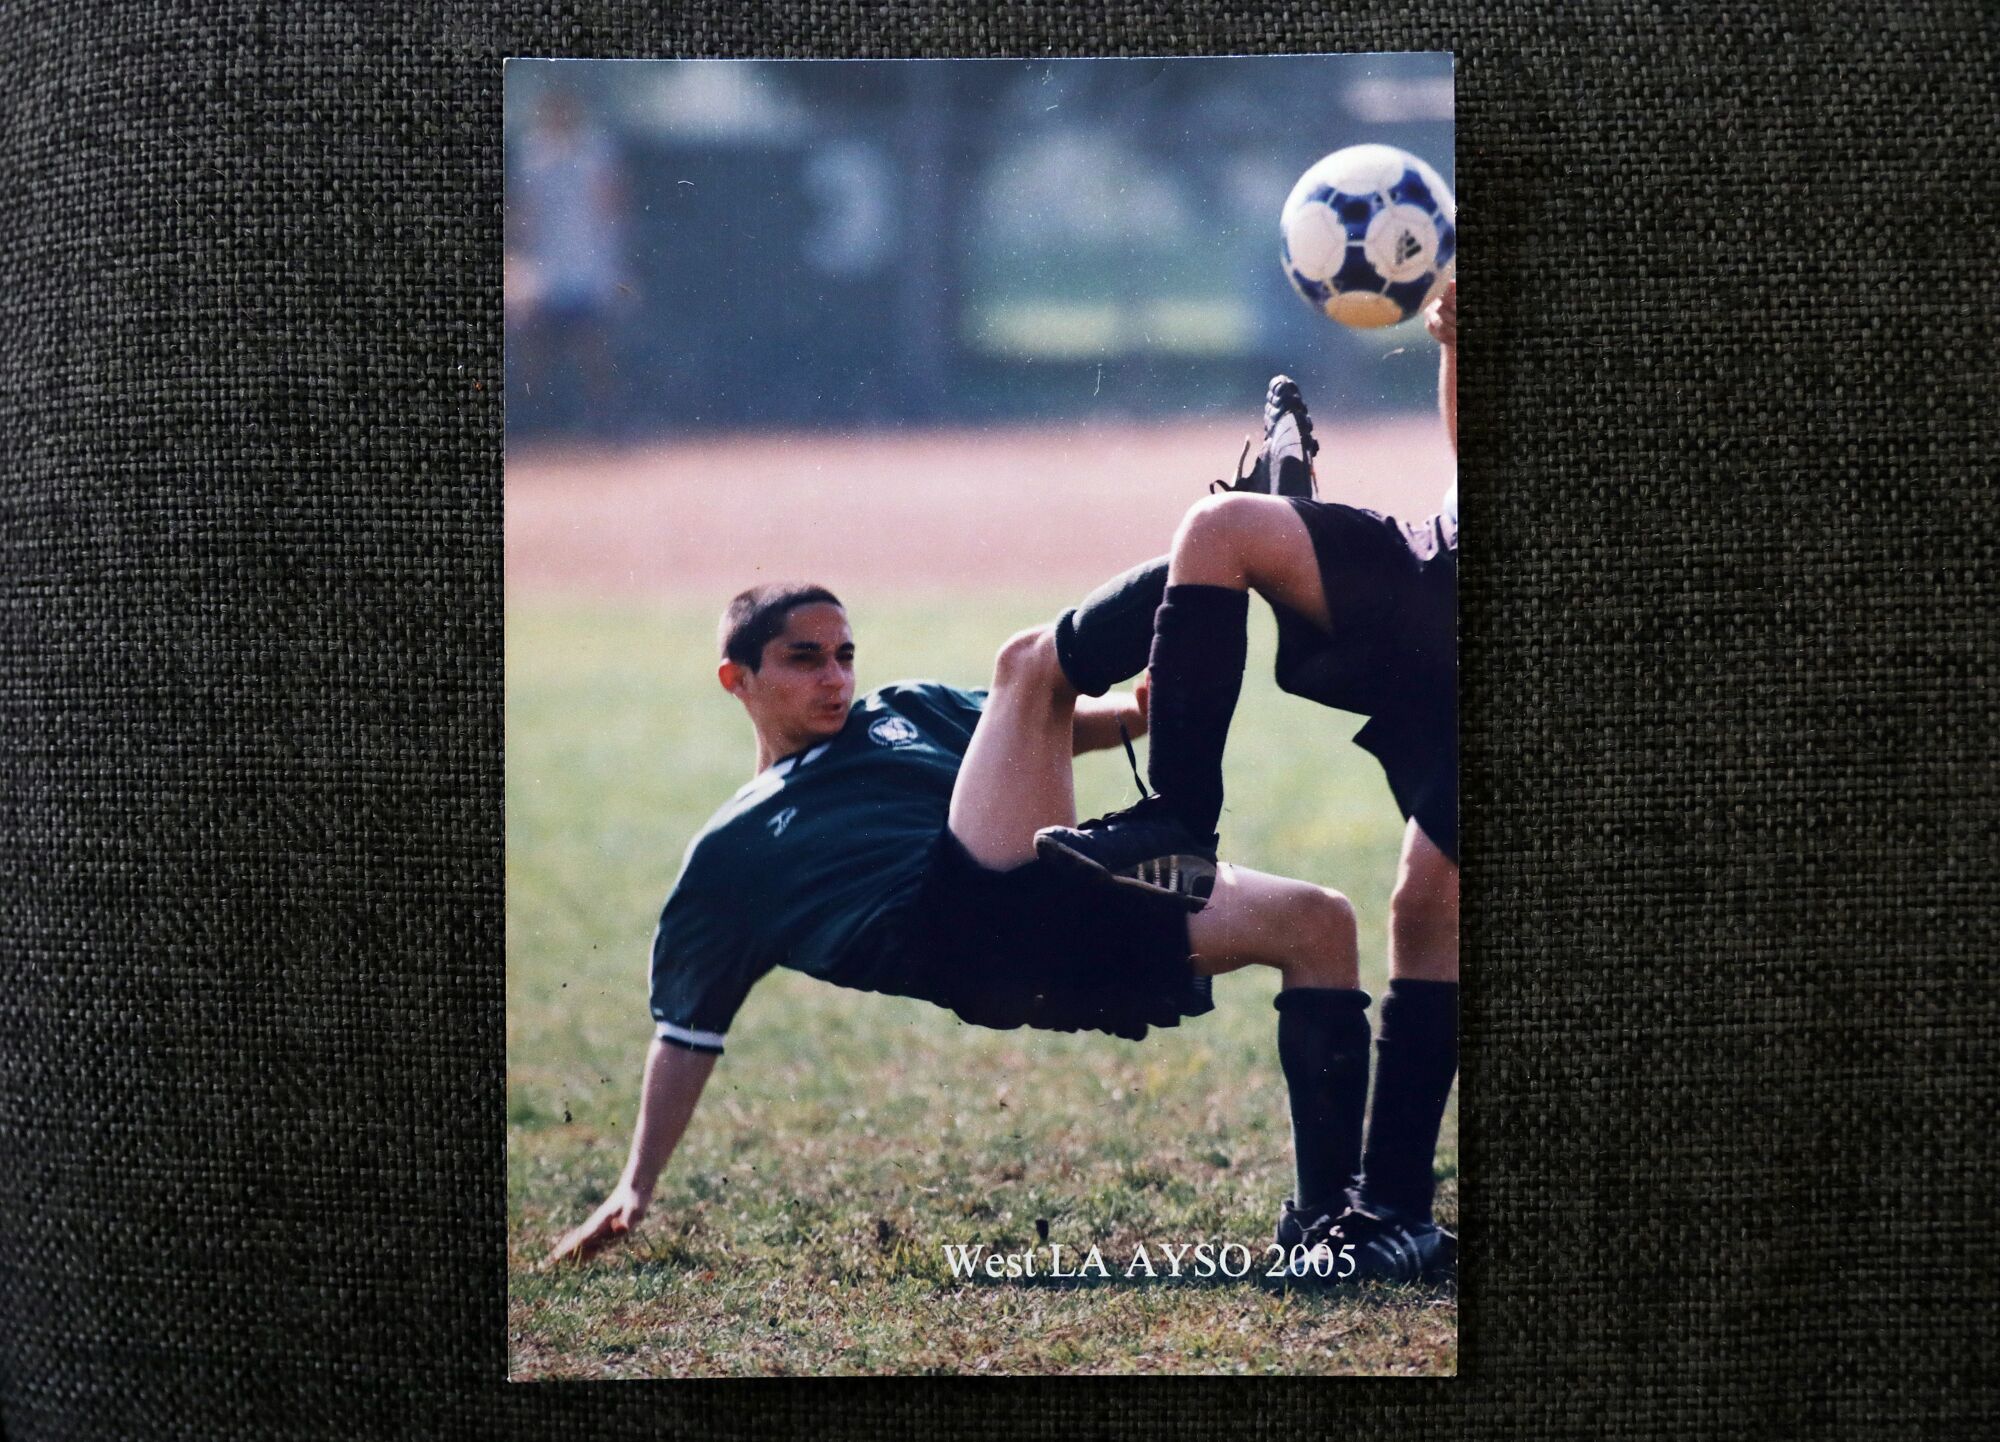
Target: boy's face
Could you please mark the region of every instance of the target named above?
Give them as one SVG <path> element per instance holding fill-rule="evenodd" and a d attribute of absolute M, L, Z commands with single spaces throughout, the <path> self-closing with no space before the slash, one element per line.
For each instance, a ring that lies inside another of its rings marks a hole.
<path fill-rule="evenodd" d="M 729 687 L 748 707 L 754 724 L 787 754 L 836 736 L 844 727 L 855 690 L 854 643 L 844 610 L 836 605 L 818 602 L 794 607 L 787 615 L 784 629 L 765 645 L 759 669 L 734 668 L 737 684 Z"/>

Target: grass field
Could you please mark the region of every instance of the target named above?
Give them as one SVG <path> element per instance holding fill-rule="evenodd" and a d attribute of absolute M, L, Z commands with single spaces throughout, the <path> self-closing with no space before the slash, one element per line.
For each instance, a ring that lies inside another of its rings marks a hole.
<path fill-rule="evenodd" d="M 511 1371 L 517 1379 L 859 1373 L 1267 1372 L 1449 1374 L 1457 1369 L 1457 1304 L 1447 1293 L 1286 1293 L 1260 1277 L 1275 1208 L 1291 1186 L 1289 1123 L 1275 1052 L 1274 975 L 1254 971 L 1219 980 L 1216 1012 L 1136 1044 L 1103 1037 L 979 1031 L 921 1003 L 852 993 L 779 971 L 755 988 L 636 1243 L 586 1267 L 544 1274 L 536 1266 L 556 1237 L 606 1195 L 623 1164 L 647 1039 L 646 946 L 688 837 L 750 773 L 751 737 L 739 705 L 712 684 L 715 602 L 516 595 L 507 614 L 508 1177 Z M 1270 620 L 1258 607 L 1248 681 L 1228 760 L 1227 858 L 1339 886 L 1361 912 L 1363 985 L 1381 995 L 1387 898 L 1402 826 L 1375 763 L 1346 742 L 1359 722 L 1281 695 L 1269 682 Z M 1072 594 L 956 593 L 936 601 L 846 587 L 863 689 L 912 675 L 984 685 L 994 649 L 1013 630 L 1052 617 Z M 1098 1246 L 1110 1279 L 968 1281 L 951 1275 L 944 1244 L 1037 1247 L 1040 1222 L 1071 1257 Z M 1239 1242 L 1256 1262 L 1248 1279 L 1171 1280 L 1159 1244 Z M 1078 799 L 1086 815 L 1134 796 L 1120 752 L 1080 758 Z M 1456 1099 L 1439 1151 L 1441 1221 L 1456 1220 Z M 1141 1242 L 1156 1261 L 1158 1280 L 1122 1275 Z"/>

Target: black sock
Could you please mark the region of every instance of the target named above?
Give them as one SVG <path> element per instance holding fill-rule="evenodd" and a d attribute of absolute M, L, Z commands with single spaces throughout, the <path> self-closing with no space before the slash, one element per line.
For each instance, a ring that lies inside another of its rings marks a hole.
<path fill-rule="evenodd" d="M 1390 1208 L 1409 1219 L 1429 1220 L 1434 1189 L 1433 1164 L 1441 1118 L 1458 1067 L 1458 983 L 1393 978 L 1381 1011 L 1374 1100 L 1368 1124 L 1361 1193 L 1369 1204 Z"/>
<path fill-rule="evenodd" d="M 1099 696 L 1146 668 L 1153 637 L 1154 621 L 1167 585 L 1168 559 L 1163 557 L 1126 572 L 1094 590 L 1080 605 L 1064 613 L 1056 622 L 1056 643 L 1059 662 L 1071 685 L 1082 695 Z"/>
<path fill-rule="evenodd" d="M 1174 813 L 1198 836 L 1216 833 L 1223 802 L 1223 753 L 1243 677 L 1247 650 L 1248 591 L 1205 585 L 1169 585 L 1156 618 L 1150 659 L 1151 685 L 1148 773 L 1153 785 Z"/>
<path fill-rule="evenodd" d="M 1338 1216 L 1359 1168 L 1369 1077 L 1368 993 L 1353 989 L 1289 988 L 1277 994 L 1279 1059 L 1289 1092 L 1298 1187 L 1295 1205 L 1315 1216 L 1323 1212 Z"/>

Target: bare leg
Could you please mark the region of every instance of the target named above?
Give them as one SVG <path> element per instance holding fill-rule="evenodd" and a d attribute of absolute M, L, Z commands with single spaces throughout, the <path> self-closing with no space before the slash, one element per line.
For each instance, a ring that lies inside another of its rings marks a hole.
<path fill-rule="evenodd" d="M 1330 632 L 1331 622 L 1312 541 L 1303 521 L 1287 500 L 1255 494 L 1225 494 L 1210 497 L 1196 504 L 1185 516 L 1175 538 L 1168 580 L 1168 585 L 1202 585 L 1255 590 L 1271 602 L 1285 606 Z"/>
<path fill-rule="evenodd" d="M 1389 934 L 1389 967 L 1391 977 L 1444 982 L 1459 981 L 1459 871 L 1412 819 L 1407 825 L 1391 908 Z"/>
<path fill-rule="evenodd" d="M 1015 635 L 998 652 L 991 691 L 954 785 L 947 826 L 981 867 L 1008 870 L 1035 859 L 1034 833 L 1048 826 L 1074 826 L 1076 818 L 1072 763 L 1075 693 L 1057 661 L 1053 629 L 1042 627 Z"/>
<path fill-rule="evenodd" d="M 1370 1030 L 1366 1015 L 1368 997 L 1358 989 L 1357 936 L 1353 910 L 1344 897 L 1321 887 L 1225 865 L 1209 906 L 1189 921 L 1195 969 L 1210 975 L 1250 963 L 1278 967 L 1284 982 L 1276 1002 L 1278 1057 L 1287 1085 L 1298 1186 L 1280 1221 L 1280 1245 L 1304 1243 L 1304 1228 L 1318 1218 L 1338 1215 L 1359 1168 L 1369 1076 Z"/>
<path fill-rule="evenodd" d="M 1195 971 L 1211 977 L 1257 963 L 1280 970 L 1287 990 L 1295 987 L 1352 989 L 1358 987 L 1358 943 L 1353 907 L 1342 894 L 1312 884 L 1224 863 L 1208 906 L 1190 918 L 1189 933 Z"/>
<path fill-rule="evenodd" d="M 1230 494 L 1211 497 L 1190 508 L 1176 534 L 1161 604 L 1155 616 L 1151 655 L 1151 736 L 1148 770 L 1164 816 L 1188 834 L 1179 851 L 1210 856 L 1224 806 L 1224 754 L 1243 679 L 1247 650 L 1248 591 L 1254 588 L 1287 611 L 1300 610 L 1315 624 L 1326 625 L 1326 607 L 1310 536 L 1290 502 L 1264 496 Z M 1103 844 L 1074 841 L 1071 849 L 1105 870 L 1122 871 L 1137 859 L 1132 853 L 1175 843 L 1169 837 L 1146 834 L 1135 826 L 1106 832 Z"/>

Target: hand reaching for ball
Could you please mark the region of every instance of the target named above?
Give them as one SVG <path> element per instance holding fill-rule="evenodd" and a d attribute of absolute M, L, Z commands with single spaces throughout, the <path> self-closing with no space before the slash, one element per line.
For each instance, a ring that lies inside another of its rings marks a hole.
<path fill-rule="evenodd" d="M 1455 348 L 1456 340 L 1456 283 L 1455 278 L 1448 282 L 1439 298 L 1428 306 L 1424 313 L 1425 326 L 1430 335 L 1443 346 Z"/>

